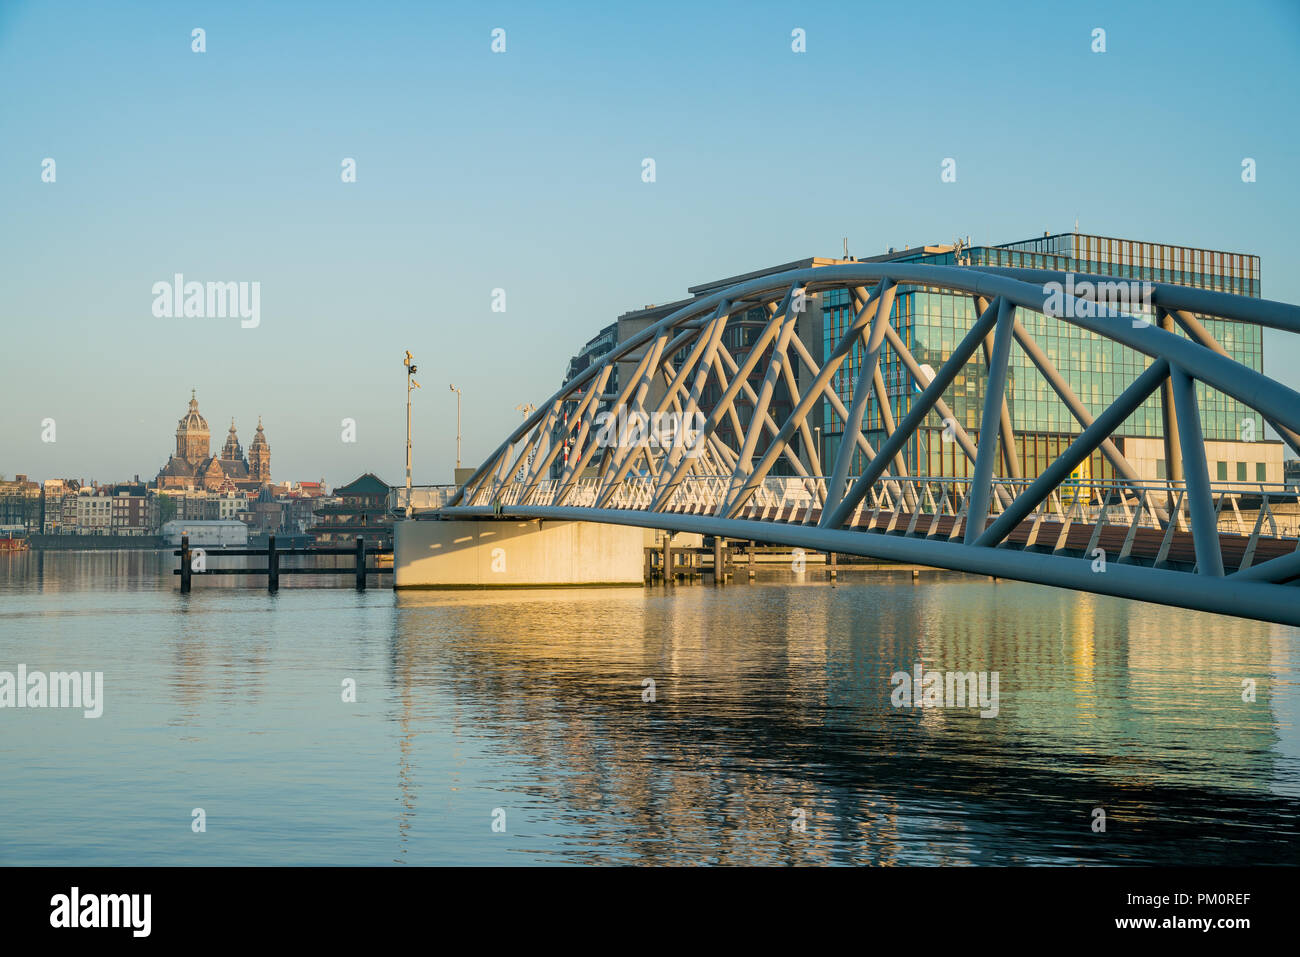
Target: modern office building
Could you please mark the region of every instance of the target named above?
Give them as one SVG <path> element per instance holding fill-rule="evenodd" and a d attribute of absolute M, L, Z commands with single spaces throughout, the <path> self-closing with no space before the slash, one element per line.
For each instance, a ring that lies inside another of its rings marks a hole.
<path fill-rule="evenodd" d="M 1066 232 L 995 246 L 930 245 L 895 251 L 861 261 L 951 265 L 992 266 L 1099 274 L 1117 279 L 1169 283 L 1258 297 L 1260 284 L 1259 256 Z M 1061 319 L 1022 309 L 1016 315 L 1091 413 L 1098 414 L 1152 362 L 1148 357 Z M 1267 440 L 1261 416 L 1229 397 L 1197 382 L 1197 392 L 1212 481 L 1231 484 L 1282 483 L 1282 443 Z M 1012 348 L 1007 394 L 1020 472 L 1031 479 L 1041 473 L 1081 430 L 1076 420 L 1019 347 Z M 891 315 L 892 324 L 919 364 L 939 368 L 976 319 L 976 307 L 971 298 L 933 288 L 900 284 Z M 1161 480 L 1166 477 L 1160 392 L 1156 393 L 1113 435 L 1117 446 L 1143 479 Z M 906 448 L 905 459 L 910 475 L 968 477 L 974 467 L 933 410 Z M 987 367 L 979 350 L 944 395 L 956 421 L 978 442 Z M 1261 329 L 1248 324 L 1198 317 L 1234 360 L 1258 371 L 1263 369 Z M 886 342 L 879 359 L 895 421 L 904 417 L 921 388 Z M 853 305 L 844 291 L 823 296 L 824 334 L 828 349 L 853 319 Z M 845 405 L 850 406 L 862 350 L 859 345 L 832 380 Z M 863 426 L 864 436 L 876 447 L 884 440 L 881 412 L 873 395 L 868 400 Z M 828 458 L 833 459 L 843 432 L 843 421 L 825 403 L 822 408 Z M 1076 473 L 1100 479 L 1113 479 L 1113 466 L 1099 451 Z M 1139 303 L 1127 311 L 1155 320 Z M 860 473 L 864 458 L 860 451 L 852 473 Z M 1007 474 L 999 456 L 996 474 Z"/>

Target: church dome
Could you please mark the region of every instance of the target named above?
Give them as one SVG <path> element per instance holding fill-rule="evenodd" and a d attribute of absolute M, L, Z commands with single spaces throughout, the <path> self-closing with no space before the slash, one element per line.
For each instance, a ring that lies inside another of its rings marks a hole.
<path fill-rule="evenodd" d="M 187 414 L 179 420 L 176 432 L 176 457 L 184 460 L 195 467 L 209 456 L 210 435 L 207 422 L 199 412 L 195 394 L 193 390 Z"/>
<path fill-rule="evenodd" d="M 203 416 L 199 413 L 197 402 L 193 389 L 187 413 L 179 420 L 178 431 L 195 432 L 208 432 L 208 425 Z"/>

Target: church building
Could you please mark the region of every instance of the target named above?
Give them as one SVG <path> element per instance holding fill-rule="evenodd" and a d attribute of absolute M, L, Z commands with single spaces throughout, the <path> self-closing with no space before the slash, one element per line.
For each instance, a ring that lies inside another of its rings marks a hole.
<path fill-rule="evenodd" d="M 210 491 L 248 491 L 254 493 L 271 483 L 270 451 L 260 418 L 246 457 L 239 441 L 233 419 L 219 457 L 210 454 L 210 433 L 206 420 L 198 411 L 197 400 L 193 391 L 187 413 L 179 420 L 176 432 L 176 450 L 158 474 L 155 485 L 159 489 Z"/>

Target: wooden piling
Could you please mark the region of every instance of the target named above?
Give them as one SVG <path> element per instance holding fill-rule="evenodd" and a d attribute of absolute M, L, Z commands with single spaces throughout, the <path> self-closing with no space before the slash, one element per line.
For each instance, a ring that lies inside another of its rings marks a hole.
<path fill-rule="evenodd" d="M 278 591 L 279 573 L 278 554 L 276 548 L 275 534 L 268 535 L 267 562 L 268 593 L 274 593 Z"/>
<path fill-rule="evenodd" d="M 356 557 L 355 578 L 357 591 L 365 591 L 366 585 L 366 570 L 364 544 L 364 536 L 358 536 L 356 540 Z"/>
<path fill-rule="evenodd" d="M 181 542 L 180 569 L 180 592 L 185 595 L 191 591 L 192 562 L 188 534 L 183 534 Z"/>

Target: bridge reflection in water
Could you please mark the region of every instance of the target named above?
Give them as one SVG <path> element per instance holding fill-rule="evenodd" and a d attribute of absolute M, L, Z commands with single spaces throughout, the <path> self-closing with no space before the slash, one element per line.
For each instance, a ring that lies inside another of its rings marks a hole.
<path fill-rule="evenodd" d="M 201 588 L 177 601 L 169 554 L 58 553 L 0 556 L 0 660 L 48 669 L 66 661 L 104 672 L 108 706 L 98 721 L 31 708 L 9 711 L 0 857 L 15 864 L 314 864 L 597 862 L 976 862 L 1233 863 L 1296 861 L 1300 835 L 1300 632 L 1295 628 L 943 572 L 874 574 L 868 583 L 831 585 L 794 576 L 735 587 L 418 592 Z M 981 719 L 972 708 L 893 708 L 890 675 L 920 663 L 932 670 L 999 672 L 998 716 Z M 197 842 L 187 826 L 191 807 L 207 808 L 210 830 Z M 340 680 L 355 678 L 356 702 L 340 699 Z M 1107 832 L 1091 831 L 1096 807 L 1106 811 Z M 490 830 L 495 808 L 508 816 L 504 834 Z M 655 701 L 642 701 L 644 678 L 655 679 Z M 1243 700 L 1243 680 L 1255 682 L 1254 700 Z M 808 830 L 790 828 L 802 808 Z"/>
<path fill-rule="evenodd" d="M 406 734 L 401 777 L 407 798 L 410 850 L 418 855 L 421 814 L 456 813 L 458 798 L 438 809 L 422 796 L 421 752 L 435 746 L 439 715 L 453 714 L 456 734 L 476 739 L 509 769 L 466 800 L 503 807 L 511 817 L 509 846 L 522 855 L 575 862 L 1018 863 L 1032 862 L 1193 863 L 1300 860 L 1300 743 L 1297 739 L 1296 629 L 949 574 L 915 585 L 903 574 L 866 585 L 800 587 L 797 581 L 724 589 L 399 594 L 391 680 Z M 996 719 L 982 719 L 972 710 L 894 708 L 890 675 L 920 662 L 930 669 L 999 671 L 1001 704 Z M 1241 679 L 1259 679 L 1256 702 L 1243 702 Z M 1098 806 L 1107 813 L 1106 833 L 1090 828 Z M 645 677 L 655 681 L 655 701 L 643 701 Z M 790 827 L 797 810 L 805 812 L 807 831 Z"/>

